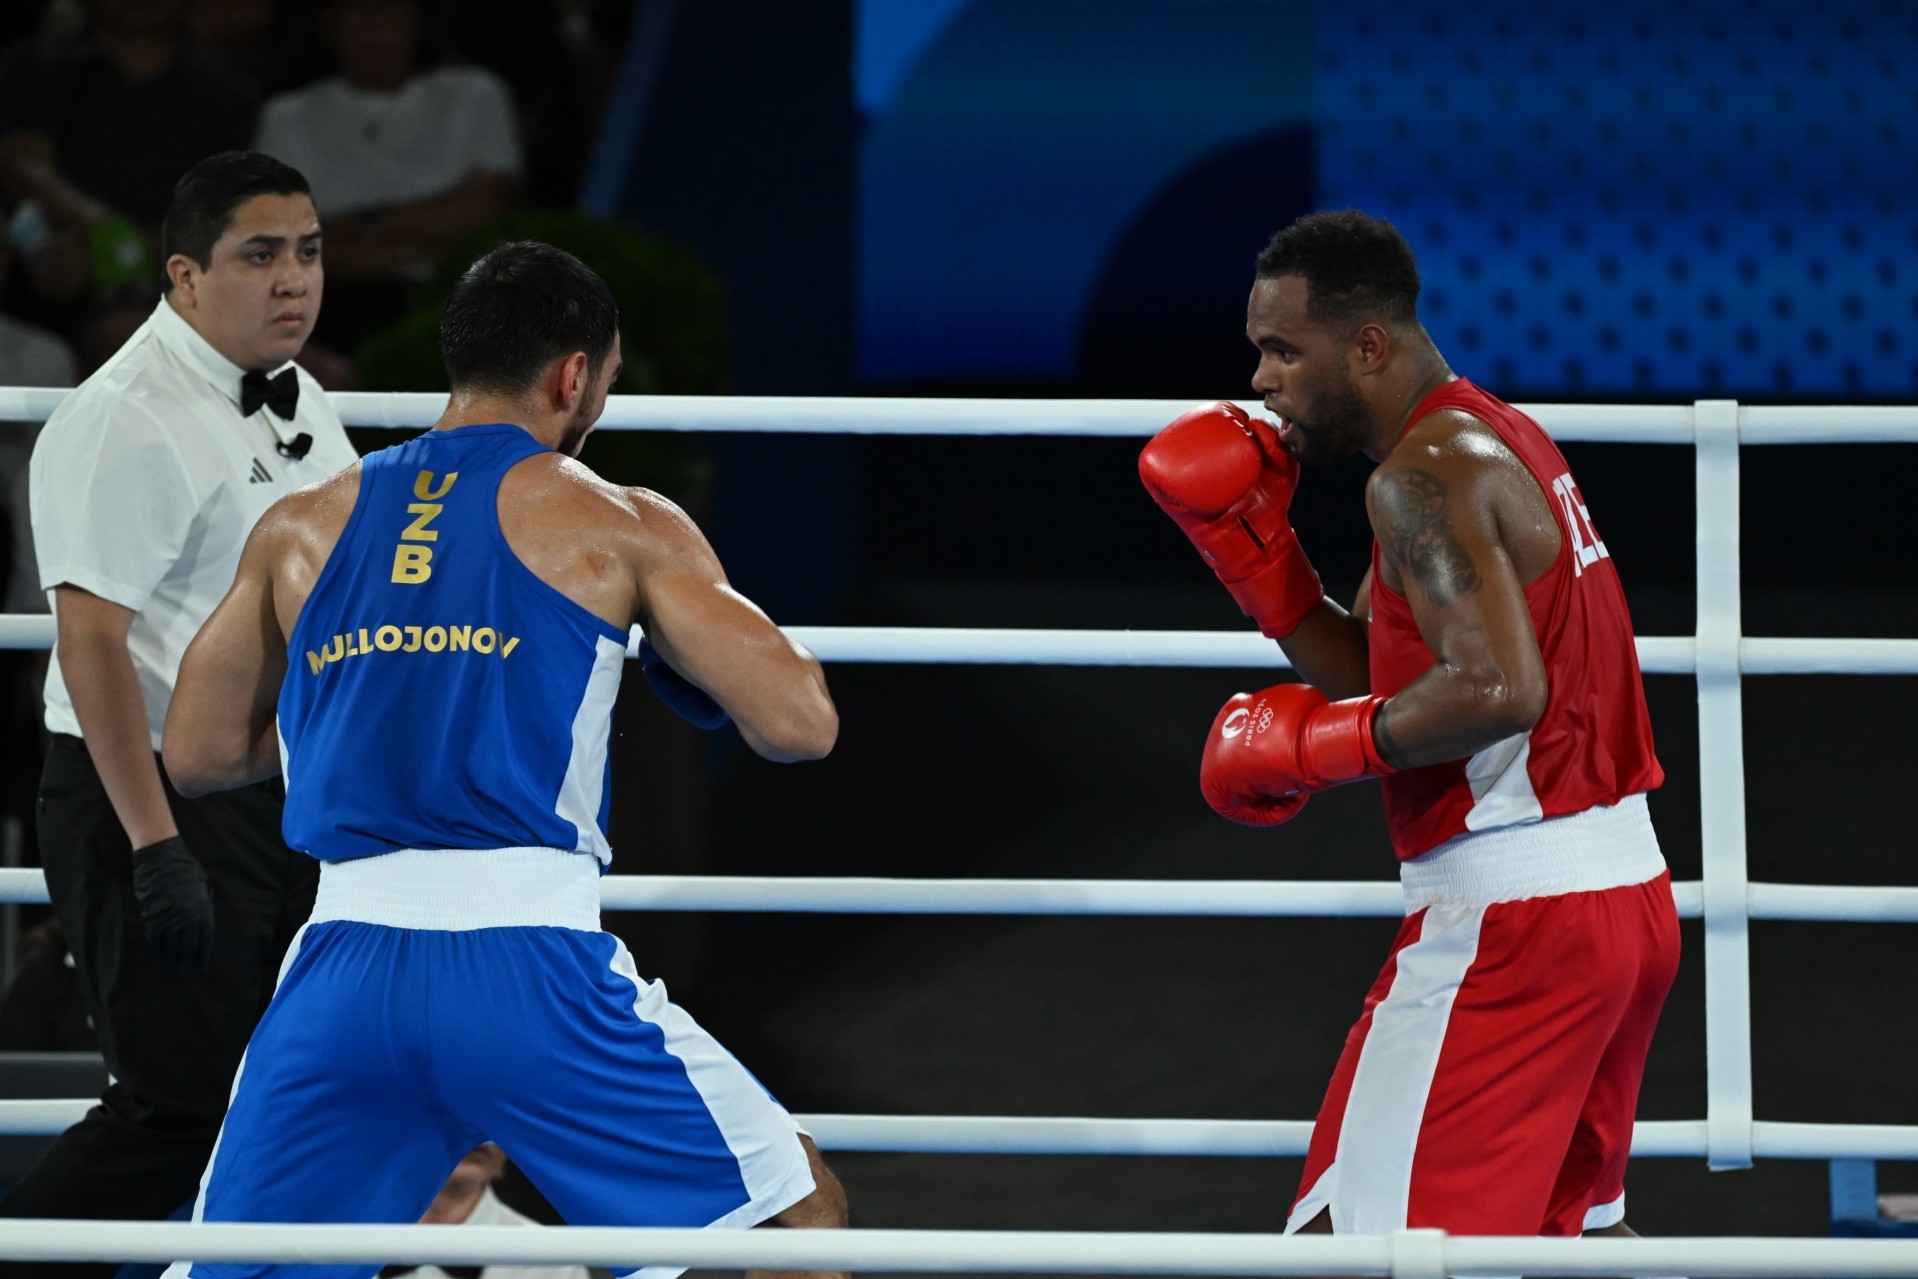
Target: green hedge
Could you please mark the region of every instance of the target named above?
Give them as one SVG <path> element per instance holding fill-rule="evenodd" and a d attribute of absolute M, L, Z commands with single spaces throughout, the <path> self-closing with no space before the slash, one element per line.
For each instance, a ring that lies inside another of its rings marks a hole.
<path fill-rule="evenodd" d="M 510 240 L 540 240 L 571 252 L 602 277 L 614 293 L 620 309 L 623 365 L 616 392 L 628 394 L 718 394 L 726 389 L 729 360 L 724 285 L 688 248 L 645 233 L 569 212 L 530 212 L 511 215 L 456 246 L 439 262 L 410 315 L 364 341 L 355 359 L 360 388 L 375 391 L 447 390 L 447 382 L 438 347 L 438 328 L 444 304 L 465 268 L 494 246 Z M 690 442 L 674 433 L 596 432 L 581 457 L 601 473 L 622 483 L 642 483 L 685 500 L 696 498 L 708 479 L 704 459 Z"/>

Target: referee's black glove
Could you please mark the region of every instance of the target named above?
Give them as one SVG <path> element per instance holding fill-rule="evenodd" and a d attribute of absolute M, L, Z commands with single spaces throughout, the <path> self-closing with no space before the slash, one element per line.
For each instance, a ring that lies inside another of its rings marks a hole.
<path fill-rule="evenodd" d="M 132 859 L 133 890 L 140 907 L 149 946 L 164 962 L 204 970 L 209 966 L 213 950 L 214 912 L 206 873 L 187 847 L 183 839 L 177 835 L 134 851 Z"/>

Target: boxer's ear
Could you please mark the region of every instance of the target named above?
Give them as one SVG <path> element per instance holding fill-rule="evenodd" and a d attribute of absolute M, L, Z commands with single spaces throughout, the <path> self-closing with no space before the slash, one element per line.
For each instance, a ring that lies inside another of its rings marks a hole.
<path fill-rule="evenodd" d="M 548 375 L 547 386 L 552 408 L 569 414 L 577 409 L 591 389 L 591 368 L 584 352 L 575 352 L 556 361 Z"/>
<path fill-rule="evenodd" d="M 1375 322 L 1367 322 L 1357 329 L 1348 341 L 1348 361 L 1356 375 L 1361 377 L 1375 375 L 1390 366 L 1398 345 L 1390 328 Z"/>

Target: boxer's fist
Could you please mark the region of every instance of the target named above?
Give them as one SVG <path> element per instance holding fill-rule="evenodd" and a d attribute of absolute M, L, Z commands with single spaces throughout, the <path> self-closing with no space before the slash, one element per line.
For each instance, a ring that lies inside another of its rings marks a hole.
<path fill-rule="evenodd" d="M 1384 698 L 1371 696 L 1334 703 L 1313 686 L 1287 682 L 1253 694 L 1240 693 L 1229 700 L 1214 720 L 1201 761 L 1201 789 L 1208 803 L 1222 815 L 1246 825 L 1273 826 L 1294 817 L 1311 792 L 1364 777 L 1396 771 L 1379 756 L 1372 737 L 1372 720 Z"/>
<path fill-rule="evenodd" d="M 1161 430 L 1145 447 L 1139 459 L 1140 476 L 1152 497 L 1182 529 L 1243 609 L 1270 638 L 1281 638 L 1294 630 L 1324 595 L 1319 578 L 1299 546 L 1287 513 L 1298 479 L 1298 465 L 1269 426 L 1231 403 L 1221 402 L 1190 410 Z"/>

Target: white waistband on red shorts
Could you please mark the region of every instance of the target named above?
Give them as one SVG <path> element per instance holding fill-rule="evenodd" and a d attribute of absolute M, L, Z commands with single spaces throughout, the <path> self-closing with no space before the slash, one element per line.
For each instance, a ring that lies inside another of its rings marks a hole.
<path fill-rule="evenodd" d="M 462 931 L 496 927 L 552 926 L 587 931 L 600 931 L 599 863 L 590 855 L 547 847 L 515 847 L 485 850 L 403 850 L 344 861 L 323 862 L 311 922 L 341 920 L 412 929 Z"/>
<path fill-rule="evenodd" d="M 1400 866 L 1407 913 L 1438 903 L 1478 905 L 1623 887 L 1648 882 L 1666 869 L 1643 794 L 1634 794 L 1611 806 L 1599 806 L 1574 814 L 1457 836 Z"/>

